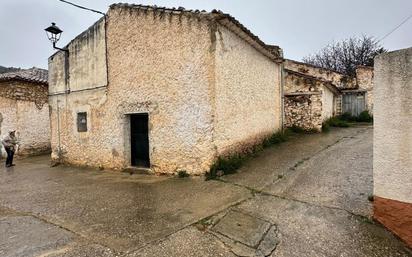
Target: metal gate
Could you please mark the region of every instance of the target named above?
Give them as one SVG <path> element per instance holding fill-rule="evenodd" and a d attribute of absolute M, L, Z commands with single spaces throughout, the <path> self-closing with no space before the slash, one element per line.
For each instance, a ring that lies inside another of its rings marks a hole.
<path fill-rule="evenodd" d="M 345 94 L 343 95 L 342 104 L 342 113 L 348 113 L 352 115 L 353 116 L 359 116 L 360 113 L 366 110 L 365 99 L 365 93 L 363 92 L 358 92 L 356 93 L 351 93 Z"/>

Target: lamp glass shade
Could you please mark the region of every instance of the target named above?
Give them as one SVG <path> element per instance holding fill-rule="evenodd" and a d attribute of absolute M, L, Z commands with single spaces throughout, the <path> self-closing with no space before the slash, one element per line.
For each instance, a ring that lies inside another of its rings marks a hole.
<path fill-rule="evenodd" d="M 52 25 L 45 29 L 48 39 L 53 43 L 57 43 L 55 42 L 59 41 L 61 34 L 63 31 L 58 27 L 57 27 L 55 23 L 52 23 Z"/>

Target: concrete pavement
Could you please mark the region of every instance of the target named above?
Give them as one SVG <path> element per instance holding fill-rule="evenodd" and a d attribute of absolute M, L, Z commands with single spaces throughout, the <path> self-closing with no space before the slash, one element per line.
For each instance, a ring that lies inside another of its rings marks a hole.
<path fill-rule="evenodd" d="M 175 178 L 128 174 L 67 167 L 49 167 L 47 157 L 37 157 L 18 161 L 17 166 L 8 170 L 0 168 L 0 256 L 53 256 L 127 256 L 311 256 L 412 256 L 406 246 L 381 226 L 370 221 L 371 205 L 367 198 L 372 192 L 372 127 L 356 127 L 345 129 L 335 129 L 326 134 L 310 135 L 297 135 L 286 143 L 267 149 L 251 160 L 236 174 L 224 177 L 219 181 L 205 181 L 201 178 Z"/>

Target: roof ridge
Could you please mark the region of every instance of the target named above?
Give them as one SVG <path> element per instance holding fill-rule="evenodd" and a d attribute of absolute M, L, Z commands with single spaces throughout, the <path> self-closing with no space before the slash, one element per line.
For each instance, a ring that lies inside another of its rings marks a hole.
<path fill-rule="evenodd" d="M 25 81 L 37 83 L 47 84 L 48 82 L 48 70 L 36 67 L 31 67 L 33 68 L 23 69 L 16 71 L 8 72 L 0 74 L 0 81 L 20 80 Z"/>
<path fill-rule="evenodd" d="M 179 13 L 188 13 L 200 15 L 204 14 L 207 15 L 211 15 L 218 22 L 226 19 L 230 22 L 236 26 L 254 41 L 263 49 L 268 53 L 265 54 L 269 58 L 277 61 L 280 59 L 284 60 L 280 51 L 274 51 L 273 46 L 265 44 L 262 40 L 239 21 L 236 18 L 229 14 L 217 9 L 213 9 L 212 11 L 208 12 L 204 10 L 200 11 L 198 9 L 194 10 L 190 9 L 186 9 L 183 7 L 174 8 L 164 7 L 159 7 L 156 5 L 129 4 L 127 3 L 116 3 L 111 5 L 110 4 L 110 8 L 119 7 L 131 8 L 151 10 L 155 11 L 159 10 L 171 12 L 173 14 L 174 12 Z"/>
<path fill-rule="evenodd" d="M 120 7 L 139 8 L 152 9 L 154 10 L 159 9 L 167 11 L 187 12 L 194 13 L 212 13 L 214 12 L 212 11 L 224 13 L 222 11 L 218 10 L 215 9 L 210 12 L 209 12 L 205 10 L 194 9 L 196 10 L 191 9 L 187 9 L 181 6 L 177 7 L 169 7 L 153 5 L 134 4 L 124 3 L 114 3 L 109 6 L 110 8 L 115 7 Z"/>

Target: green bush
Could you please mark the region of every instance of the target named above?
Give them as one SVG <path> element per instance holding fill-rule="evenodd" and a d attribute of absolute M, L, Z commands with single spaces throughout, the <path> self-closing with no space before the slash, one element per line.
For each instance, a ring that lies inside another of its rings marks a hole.
<path fill-rule="evenodd" d="M 206 173 L 206 180 L 215 179 L 218 175 L 218 171 L 223 172 L 223 175 L 234 174 L 244 163 L 248 159 L 255 156 L 261 151 L 265 148 L 287 141 L 292 132 L 288 129 L 283 131 L 277 132 L 273 134 L 267 138 L 260 144 L 253 147 L 250 151 L 243 154 L 235 154 L 231 156 L 223 157 L 219 157 L 216 161 L 210 168 L 209 172 Z"/>
<path fill-rule="evenodd" d="M 306 133 L 306 130 L 303 128 L 295 125 L 291 127 L 290 126 L 290 130 L 295 133 L 302 134 Z"/>
<path fill-rule="evenodd" d="M 237 154 L 232 156 L 226 157 L 219 157 L 217 161 L 212 165 L 208 173 L 206 173 L 206 178 L 209 179 L 207 180 L 216 178 L 218 176 L 217 173 L 218 171 L 222 171 L 224 175 L 233 174 L 240 168 L 246 159 L 246 157 L 239 155 L 241 154 Z"/>
<path fill-rule="evenodd" d="M 269 145 L 268 146 L 276 144 L 283 142 L 285 142 L 288 138 L 287 133 L 283 132 L 279 132 L 275 133 L 267 139 L 269 143 Z"/>
<path fill-rule="evenodd" d="M 340 119 L 344 121 L 351 122 L 371 122 L 373 121 L 373 117 L 371 115 L 368 110 L 366 110 L 362 112 L 357 117 L 350 114 L 349 113 L 345 113 L 339 116 Z"/>
<path fill-rule="evenodd" d="M 357 117 L 353 116 L 349 113 L 343 113 L 343 114 L 339 116 L 339 119 L 344 121 L 353 122 L 357 120 Z"/>
<path fill-rule="evenodd" d="M 323 122 L 322 127 L 322 132 L 329 132 L 330 130 L 330 126 L 328 122 L 326 121 L 327 122 Z"/>
<path fill-rule="evenodd" d="M 313 128 L 309 129 L 306 129 L 295 125 L 291 127 L 290 126 L 289 130 L 294 133 L 299 134 L 311 134 L 318 133 L 319 131 Z"/>
<path fill-rule="evenodd" d="M 357 121 L 360 122 L 371 122 L 373 121 L 373 117 L 370 115 L 369 111 L 366 110 L 361 113 L 360 114 L 357 118 Z"/>
<path fill-rule="evenodd" d="M 182 170 L 181 170 L 177 172 L 179 178 L 183 178 L 191 176 L 186 172 L 188 171 Z"/>
<path fill-rule="evenodd" d="M 341 117 L 332 117 L 323 123 L 323 128 L 328 130 L 331 127 L 350 127 L 350 124 L 346 121 L 339 118 Z"/>

